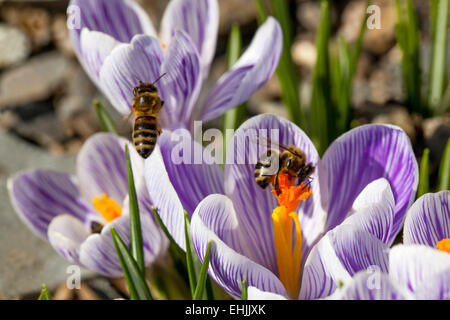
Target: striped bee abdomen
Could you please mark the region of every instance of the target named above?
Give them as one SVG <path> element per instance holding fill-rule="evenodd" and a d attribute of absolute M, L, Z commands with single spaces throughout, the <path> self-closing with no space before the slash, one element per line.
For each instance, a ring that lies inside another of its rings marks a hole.
<path fill-rule="evenodd" d="M 264 152 L 260 157 L 255 166 L 254 174 L 256 183 L 262 188 L 265 189 L 272 181 L 272 177 L 276 174 L 278 170 L 279 160 L 279 152 L 273 149 L 269 149 Z"/>
<path fill-rule="evenodd" d="M 133 130 L 133 142 L 135 146 L 136 150 L 142 158 L 147 158 L 153 152 L 159 133 L 156 117 L 152 116 L 142 116 L 135 119 Z"/>

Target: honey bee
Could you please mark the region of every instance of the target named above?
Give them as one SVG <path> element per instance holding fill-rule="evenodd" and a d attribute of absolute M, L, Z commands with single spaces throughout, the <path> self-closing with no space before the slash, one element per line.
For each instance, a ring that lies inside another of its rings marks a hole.
<path fill-rule="evenodd" d="M 271 183 L 279 196 L 280 193 L 278 175 L 281 173 L 287 173 L 290 177 L 295 178 L 298 182 L 298 184 L 302 184 L 304 181 L 309 180 L 314 171 L 315 167 L 310 163 L 306 163 L 306 156 L 303 151 L 294 145 L 286 146 L 278 144 L 279 149 L 270 148 L 261 154 L 255 166 L 254 174 L 256 182 L 263 190 Z"/>
<path fill-rule="evenodd" d="M 154 150 L 158 137 L 162 131 L 158 123 L 158 116 L 160 111 L 164 104 L 158 95 L 158 90 L 154 84 L 165 75 L 164 74 L 152 83 L 145 83 L 140 80 L 138 85 L 133 88 L 133 93 L 134 97 L 132 103 L 132 112 L 135 116 L 132 137 L 135 148 L 139 155 L 145 159 L 149 157 Z"/>

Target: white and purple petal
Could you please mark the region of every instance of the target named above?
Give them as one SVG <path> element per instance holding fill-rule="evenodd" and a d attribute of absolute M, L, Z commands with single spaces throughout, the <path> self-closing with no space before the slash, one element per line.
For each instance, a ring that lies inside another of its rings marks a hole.
<path fill-rule="evenodd" d="M 176 33 L 181 30 L 185 32 L 192 40 L 199 53 L 201 66 L 201 80 L 204 80 L 208 74 L 209 68 L 215 53 L 218 30 L 219 22 L 219 10 L 217 0 L 173 0 L 168 4 L 161 22 L 161 39 L 164 43 L 169 44 Z"/>
<path fill-rule="evenodd" d="M 219 79 L 216 85 L 208 95 L 203 104 L 201 110 L 200 119 L 204 121 L 215 118 L 244 102 L 266 82 L 272 75 L 276 69 L 279 61 L 282 49 L 282 30 L 277 20 L 270 16 L 265 23 L 258 29 L 250 46 L 232 68 Z"/>
<path fill-rule="evenodd" d="M 91 233 L 90 229 L 80 220 L 73 216 L 67 214 L 63 214 L 55 217 L 48 226 L 48 239 L 50 243 L 59 254 L 71 263 L 80 264 L 80 248 L 83 242 L 88 238 Z"/>
<path fill-rule="evenodd" d="M 350 216 L 345 219 L 343 224 L 350 224 L 355 226 L 372 234 L 387 245 L 392 237 L 391 230 L 394 218 L 395 201 L 387 179 L 381 178 L 368 184 L 356 199 L 353 204 Z"/>
<path fill-rule="evenodd" d="M 89 222 L 89 216 L 95 215 L 80 195 L 76 184 L 75 184 L 73 176 L 65 173 L 46 170 L 34 170 L 19 174 L 8 181 L 8 187 L 11 200 L 16 211 L 21 219 L 38 235 L 47 240 L 47 231 L 50 223 L 57 215 L 67 214 L 71 215 L 85 223 Z"/>
<path fill-rule="evenodd" d="M 88 203 L 92 203 L 92 199 L 95 197 L 101 198 L 102 194 L 104 193 L 118 204 L 122 203 L 128 194 L 128 188 L 126 164 L 125 151 L 125 145 L 128 143 L 136 185 L 142 184 L 143 162 L 135 150 L 126 139 L 107 133 L 97 133 L 87 140 L 80 151 L 77 160 L 77 175 L 79 183 L 80 192 Z"/>
<path fill-rule="evenodd" d="M 184 31 L 177 31 L 167 49 L 161 69 L 161 74 L 165 75 L 160 79 L 161 84 L 161 95 L 165 103 L 160 115 L 162 126 L 171 128 L 180 127 L 190 128 L 193 117 L 194 107 L 200 91 L 202 82 L 200 71 L 200 62 L 198 52 L 194 44 L 189 37 Z"/>
<path fill-rule="evenodd" d="M 428 193 L 419 198 L 409 209 L 406 216 L 404 228 L 404 244 L 421 244 L 435 247 L 437 242 L 450 237 L 450 190 L 446 190 L 436 193 Z"/>
<path fill-rule="evenodd" d="M 431 281 L 433 277 L 438 275 L 445 271 L 450 269 L 450 254 L 438 250 L 424 245 L 397 245 L 390 250 L 389 259 L 389 273 L 391 277 L 408 288 L 409 290 L 413 292 L 425 285 L 427 281 Z"/>
<path fill-rule="evenodd" d="M 429 278 L 416 288 L 415 295 L 417 299 L 424 300 L 450 300 L 450 267 L 444 270 L 435 274 Z"/>
<path fill-rule="evenodd" d="M 407 300 L 414 299 L 414 297 L 410 291 L 396 283 L 390 278 L 388 274 L 379 272 L 361 271 L 356 274 L 351 282 L 341 290 L 343 291 L 339 297 L 341 300 Z"/>
<path fill-rule="evenodd" d="M 106 34 L 121 42 L 130 42 L 133 37 L 138 34 L 146 34 L 156 36 L 154 28 L 148 16 L 140 6 L 135 1 L 129 0 L 71 0 L 68 10 L 68 23 L 70 34 L 76 51 L 80 56 L 80 34 L 82 29 L 86 28 L 92 31 L 98 31 Z"/>
<path fill-rule="evenodd" d="M 351 279 L 357 272 L 371 268 L 383 272 L 387 272 L 388 268 L 388 259 L 389 251 L 387 246 L 370 233 L 349 225 L 342 225 L 328 232 L 312 249 L 308 257 L 303 270 L 303 276 L 301 284 L 300 299 L 313 299 L 324 298 L 330 295 L 340 286 L 350 283 Z"/>
<path fill-rule="evenodd" d="M 101 87 L 115 108 L 123 115 L 129 115 L 131 112 L 131 105 L 133 98 L 133 88 L 138 84 L 140 79 L 142 82 L 153 83 L 161 74 L 161 66 L 163 62 L 164 56 L 163 50 L 160 43 L 156 38 L 146 35 L 138 35 L 133 38 L 129 44 L 121 44 L 115 47 L 112 51 L 106 58 L 100 71 L 100 77 Z M 161 96 L 164 96 L 164 91 L 160 89 Z M 157 88 L 159 84 L 155 84 Z"/>
<path fill-rule="evenodd" d="M 269 292 L 262 291 L 255 287 L 251 286 L 249 286 L 247 294 L 248 300 L 286 300 L 288 299 L 284 296 L 277 294 Z"/>
<path fill-rule="evenodd" d="M 231 295 L 235 297 L 240 297 L 242 290 L 242 282 L 245 277 L 247 281 L 248 286 L 252 286 L 264 291 L 286 296 L 286 290 L 276 275 L 269 270 L 245 256 L 237 252 L 231 248 L 215 234 L 214 230 L 220 230 L 222 237 L 229 234 L 236 221 L 232 221 L 233 217 L 228 217 L 222 213 L 216 220 L 211 215 L 212 208 L 204 207 L 205 203 L 209 202 L 216 195 L 212 195 L 201 202 L 192 217 L 191 226 L 191 231 L 194 247 L 201 261 L 203 262 L 208 244 L 212 240 L 211 248 L 209 273 L 214 280 Z M 226 223 L 225 230 L 221 230 L 219 223 Z M 218 210 L 220 212 L 220 204 Z M 203 220 L 204 216 L 207 220 Z"/>
<path fill-rule="evenodd" d="M 395 203 L 394 219 L 389 240 L 390 245 L 403 224 L 406 211 L 414 199 L 418 182 L 418 172 L 417 163 L 408 137 L 400 128 L 388 125 L 371 125 L 361 126 L 346 133 L 334 141 L 325 153 L 322 160 L 322 166 L 325 171 L 321 178 L 321 190 L 328 195 L 328 200 L 323 197 L 324 205 L 328 212 L 327 226 L 326 230 L 330 230 L 343 221 L 352 207 L 353 202 L 362 190 L 372 181 L 383 177 L 388 180 L 394 195 Z"/>

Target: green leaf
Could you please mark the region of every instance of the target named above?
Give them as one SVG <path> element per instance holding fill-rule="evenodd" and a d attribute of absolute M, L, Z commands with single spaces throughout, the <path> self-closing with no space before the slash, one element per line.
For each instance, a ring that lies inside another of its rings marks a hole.
<path fill-rule="evenodd" d="M 291 120 L 305 131 L 308 132 L 309 128 L 308 128 L 304 111 L 301 107 L 301 103 L 299 91 L 299 82 L 297 73 L 297 69 L 292 59 L 291 51 L 293 40 L 293 34 L 294 34 L 292 22 L 291 11 L 289 7 L 289 1 L 281 0 L 271 0 L 274 16 L 279 22 L 281 26 L 283 35 L 283 48 L 279 63 L 277 70 L 277 76 L 281 85 L 282 101 L 286 107 Z"/>
<path fill-rule="evenodd" d="M 439 171 L 439 178 L 438 191 L 446 190 L 450 190 L 450 139 L 448 139 L 445 149 L 442 156 Z"/>
<path fill-rule="evenodd" d="M 255 0 L 256 8 L 257 8 L 257 12 L 258 24 L 262 24 L 266 20 L 268 16 L 267 11 L 264 4 L 263 0 Z"/>
<path fill-rule="evenodd" d="M 429 192 L 429 155 L 430 151 L 427 147 L 423 152 L 422 159 L 420 164 L 419 179 L 419 184 L 417 194 L 417 198 Z"/>
<path fill-rule="evenodd" d="M 141 271 L 143 276 L 145 277 L 145 266 L 143 249 L 143 245 L 141 225 L 138 202 L 136 192 L 134 181 L 133 172 L 129 152 L 128 146 L 126 143 L 125 148 L 127 171 L 127 175 L 129 195 L 129 204 L 130 226 L 130 249 L 133 256 L 136 261 L 138 266 Z"/>
<path fill-rule="evenodd" d="M 95 100 L 94 103 L 95 108 L 99 123 L 102 130 L 102 131 L 107 132 L 113 133 L 118 135 L 118 131 L 113 120 L 101 103 L 97 100 Z"/>
<path fill-rule="evenodd" d="M 170 243 L 170 249 L 173 254 L 178 258 L 182 258 L 184 261 L 185 257 L 185 253 L 183 249 L 178 245 L 164 224 L 159 214 L 156 209 L 156 208 L 152 207 L 152 211 L 155 218 L 159 226 L 165 235 L 168 239 Z"/>
<path fill-rule="evenodd" d="M 239 25 L 235 24 L 232 27 L 228 42 L 227 51 L 227 61 L 228 69 L 232 68 L 232 67 L 240 57 L 242 49 L 242 39 L 240 30 Z M 223 122 L 223 133 L 227 129 L 232 129 L 236 130 L 244 121 L 247 116 L 247 111 L 245 103 L 230 110 L 224 115 Z"/>
<path fill-rule="evenodd" d="M 330 4 L 329 0 L 321 0 L 321 10 L 319 26 L 316 42 L 317 54 L 317 61 L 314 69 L 313 78 L 313 83 L 311 109 L 311 121 L 312 125 L 311 130 L 312 136 L 320 155 L 322 155 L 328 146 L 331 138 L 334 134 L 335 130 L 335 118 L 333 114 L 332 102 L 330 93 L 331 89 L 331 81 L 329 61 L 329 43 L 331 30 L 330 21 L 331 17 L 330 10 Z"/>
<path fill-rule="evenodd" d="M 45 284 L 42 284 L 42 289 L 40 295 L 39 294 L 38 300 L 52 300 L 51 294 L 50 293 L 47 288 Z"/>
<path fill-rule="evenodd" d="M 246 278 L 244 278 L 242 284 L 242 289 L 241 300 L 248 300 L 248 291 L 247 293 L 248 289 L 247 282 Z"/>
<path fill-rule="evenodd" d="M 144 276 L 134 258 L 121 238 L 115 229 L 111 228 L 110 230 L 119 259 L 130 293 L 130 298 L 133 300 L 152 300 L 152 297 Z"/>
<path fill-rule="evenodd" d="M 199 300 L 202 298 L 207 278 L 207 272 L 209 267 L 210 259 L 210 254 L 212 242 L 212 241 L 213 240 L 209 241 L 204 259 L 200 272 L 196 288 L 193 296 L 193 300 Z"/>
<path fill-rule="evenodd" d="M 190 223 L 188 214 L 185 211 L 184 221 L 185 219 L 185 231 L 186 253 L 186 260 L 189 279 L 190 286 L 192 295 L 194 297 L 197 282 L 196 278 L 196 274 L 195 270 L 192 250 L 192 246 L 190 232 Z"/>
<path fill-rule="evenodd" d="M 430 69 L 430 77 L 429 81 L 430 85 L 429 92 L 428 103 L 431 109 L 435 111 L 440 111 L 442 97 L 444 93 L 445 83 L 446 59 L 448 28 L 448 0 L 431 0 L 432 5 L 431 14 L 432 19 L 431 23 L 432 29 L 432 53 Z"/>

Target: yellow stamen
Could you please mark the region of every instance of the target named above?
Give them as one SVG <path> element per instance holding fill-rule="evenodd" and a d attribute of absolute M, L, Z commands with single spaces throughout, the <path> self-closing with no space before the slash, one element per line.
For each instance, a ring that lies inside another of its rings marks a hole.
<path fill-rule="evenodd" d="M 274 225 L 274 242 L 277 259 L 277 265 L 280 280 L 286 288 L 288 295 L 292 298 L 297 298 L 300 287 L 300 272 L 302 243 L 301 228 L 298 215 L 295 211 L 302 200 L 306 200 L 312 193 L 311 189 L 306 185 L 294 186 L 295 179 L 293 179 L 287 174 L 281 173 L 279 176 L 279 187 L 280 191 L 279 195 L 274 189 L 272 192 L 278 199 L 279 206 L 274 209 L 272 214 L 272 218 Z M 292 247 L 293 241 L 293 222 L 295 227 L 295 238 L 294 247 Z"/>
<path fill-rule="evenodd" d="M 162 48 L 165 49 L 166 48 L 166 44 L 162 42 L 160 42 Z"/>
<path fill-rule="evenodd" d="M 449 253 L 450 253 L 450 239 L 446 238 L 448 239 L 442 239 L 441 241 L 437 242 L 436 247 L 438 250 L 443 251 Z"/>
<path fill-rule="evenodd" d="M 114 200 L 110 198 L 104 193 L 103 193 L 100 200 L 98 197 L 94 197 L 93 200 L 93 204 L 94 206 L 99 212 L 107 222 L 110 222 L 121 216 L 122 212 L 122 210 L 120 206 Z"/>

